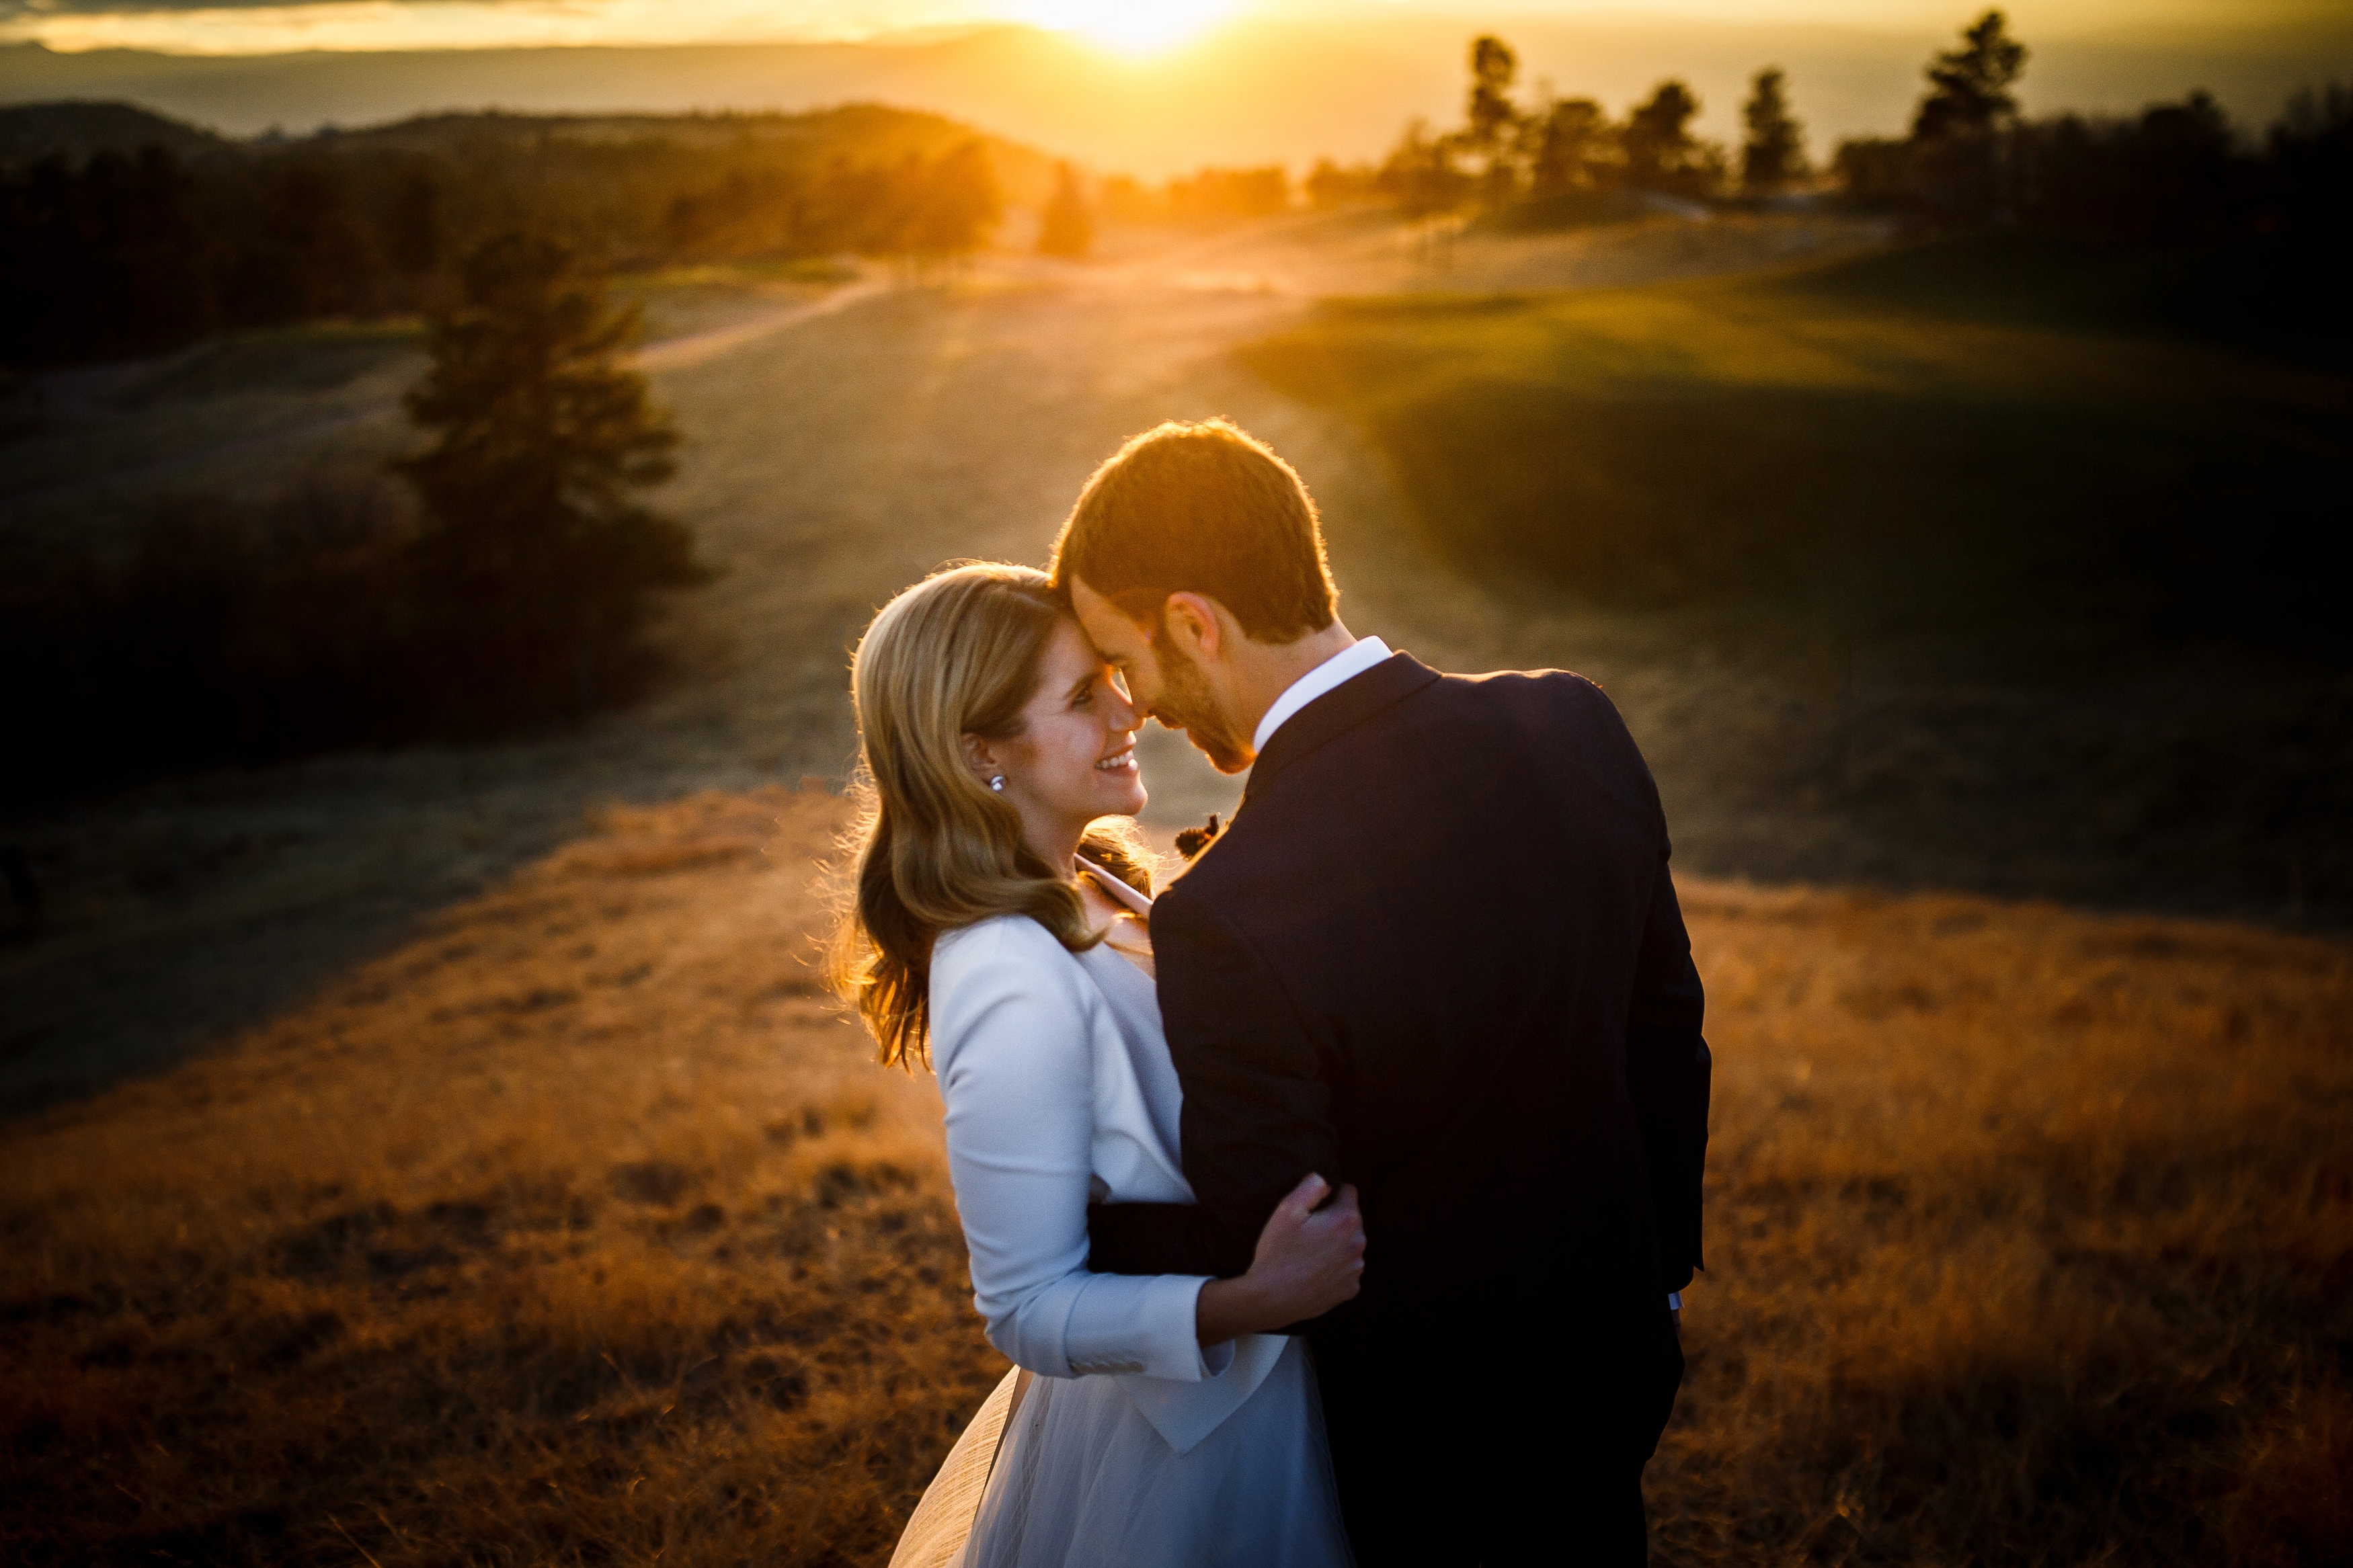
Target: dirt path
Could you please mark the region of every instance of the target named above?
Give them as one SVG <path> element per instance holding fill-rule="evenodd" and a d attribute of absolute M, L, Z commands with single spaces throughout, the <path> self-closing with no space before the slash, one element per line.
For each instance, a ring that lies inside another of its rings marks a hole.
<path fill-rule="evenodd" d="M 888 277 L 878 273 L 862 278 L 805 302 L 759 310 L 744 320 L 652 343 L 636 356 L 639 368 L 651 372 L 688 367 L 734 352 L 776 333 L 840 311 L 887 290 L 892 285 Z"/>

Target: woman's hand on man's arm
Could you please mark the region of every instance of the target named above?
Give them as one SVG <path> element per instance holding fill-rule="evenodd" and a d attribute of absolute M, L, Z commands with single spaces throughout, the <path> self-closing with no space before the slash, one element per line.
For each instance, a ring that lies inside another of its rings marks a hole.
<path fill-rule="evenodd" d="M 1320 1316 L 1359 1292 L 1366 1237 L 1355 1188 L 1344 1185 L 1335 1197 L 1322 1175 L 1310 1173 L 1278 1204 L 1261 1233 L 1250 1269 L 1239 1278 L 1209 1280 L 1197 1300 L 1197 1330 L 1202 1346 L 1214 1346 L 1247 1333 L 1268 1331 Z"/>

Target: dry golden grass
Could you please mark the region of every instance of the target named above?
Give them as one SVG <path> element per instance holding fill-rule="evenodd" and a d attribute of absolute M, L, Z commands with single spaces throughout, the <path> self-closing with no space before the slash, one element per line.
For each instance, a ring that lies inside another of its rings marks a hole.
<path fill-rule="evenodd" d="M 839 821 L 839 802 L 772 792 L 628 813 L 221 1055 L 14 1131 L 0 1183 L 11 1352 L 0 1378 L 6 1555 L 26 1561 L 374 1562 L 867 1562 L 883 1556 L 931 1468 L 1004 1366 L 976 1332 L 928 1087 L 879 1072 L 812 984 L 807 867 Z"/>
<path fill-rule="evenodd" d="M 2353 950 L 2223 926 L 2108 919 L 1973 900 L 1757 891 L 1700 884 L 1687 900 L 1717 1061 L 1709 1188 L 1709 1272 L 1689 1297 L 1685 1393 L 1651 1480 L 1663 1557 L 1693 1563 L 2322 1563 L 2353 1555 Z"/>
<path fill-rule="evenodd" d="M 840 802 L 772 791 L 610 813 L 593 833 L 215 1056 L 13 1128 L 1 1163 L 0 1538 L 8 1562 L 877 1563 L 952 1436 L 1001 1369 L 972 1317 L 929 1086 L 881 1072 L 811 985 L 809 865 L 840 819 Z M 1660 1559 L 1679 1563 L 2332 1563 L 2353 1550 L 2344 1478 L 2353 1471 L 2353 1161 L 2342 1135 L 2353 1090 L 2353 948 L 2334 942 L 1964 900 L 1695 886 L 1687 889 L 1718 1058 L 1709 1273 L 1690 1296 L 1686 1394 L 1651 1480 Z"/>

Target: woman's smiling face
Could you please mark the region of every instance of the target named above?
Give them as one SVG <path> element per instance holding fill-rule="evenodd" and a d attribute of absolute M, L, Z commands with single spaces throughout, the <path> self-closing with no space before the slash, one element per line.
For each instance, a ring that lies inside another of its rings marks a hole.
<path fill-rule="evenodd" d="M 1134 749 L 1140 717 L 1075 619 L 1060 619 L 1040 662 L 1039 683 L 1021 712 L 1022 729 L 1016 737 L 988 743 L 1005 782 L 1003 796 L 1018 809 L 1031 828 L 1078 829 L 1105 816 L 1134 816 L 1147 802 Z"/>

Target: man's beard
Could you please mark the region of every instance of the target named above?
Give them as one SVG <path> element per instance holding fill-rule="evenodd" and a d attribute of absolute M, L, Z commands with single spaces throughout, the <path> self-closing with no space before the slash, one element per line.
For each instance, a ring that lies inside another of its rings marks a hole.
<path fill-rule="evenodd" d="M 1250 766 L 1252 759 L 1221 711 L 1208 684 L 1190 658 L 1161 639 L 1155 642 L 1153 651 L 1163 691 L 1152 709 L 1155 717 L 1164 727 L 1185 730 L 1188 739 L 1222 773 L 1238 773 Z"/>

